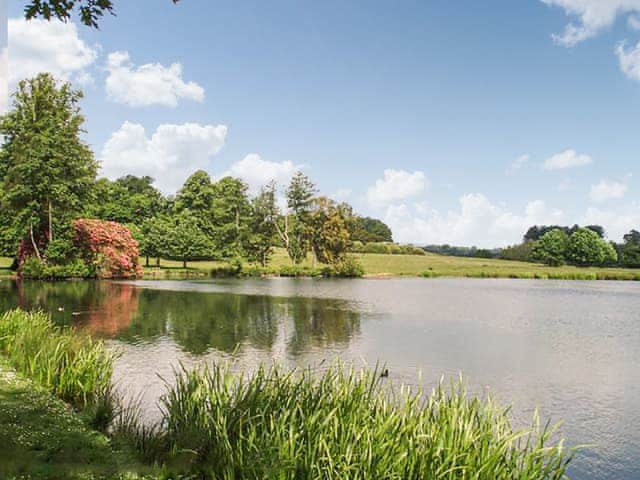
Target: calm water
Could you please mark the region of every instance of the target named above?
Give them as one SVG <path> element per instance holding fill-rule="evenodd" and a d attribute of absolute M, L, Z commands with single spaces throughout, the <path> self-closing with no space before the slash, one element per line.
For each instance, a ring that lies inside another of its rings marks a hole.
<path fill-rule="evenodd" d="M 90 282 L 17 284 L 0 280 L 0 310 L 19 305 L 26 308 L 44 308 L 52 313 L 57 322 L 84 327 L 122 352 L 116 368 L 117 383 L 133 395 L 142 395 L 149 415 L 154 416 L 156 399 L 164 392 L 159 375 L 169 380 L 178 361 L 188 366 L 222 358 L 233 360 L 236 369 L 251 369 L 263 361 L 277 360 L 285 365 L 322 367 L 337 357 L 360 364 L 386 363 L 394 381 L 413 384 L 420 381 L 429 388 L 442 376 L 465 375 L 476 394 L 490 391 L 502 401 L 514 404 L 515 422 L 526 423 L 536 406 L 544 417 L 564 421 L 563 432 L 572 444 L 594 444 L 575 461 L 570 475 L 575 479 L 640 479 L 640 285 L 636 283 L 450 279 L 349 280 L 320 280 L 259 279 L 232 281 L 145 281 L 126 283 Z"/>

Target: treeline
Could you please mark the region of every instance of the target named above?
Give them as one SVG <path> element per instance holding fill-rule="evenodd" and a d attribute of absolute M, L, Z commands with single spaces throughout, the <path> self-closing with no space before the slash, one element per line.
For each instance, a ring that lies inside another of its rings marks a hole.
<path fill-rule="evenodd" d="M 603 227 L 598 225 L 591 225 L 584 227 L 576 225 L 571 226 L 543 225 L 533 226 L 524 234 L 522 243 L 502 249 L 499 255 L 501 259 L 537 262 L 555 266 L 567 264 L 581 266 L 619 266 L 629 268 L 640 268 L 640 232 L 632 230 L 624 236 L 622 244 L 605 240 L 605 231 Z"/>
<path fill-rule="evenodd" d="M 293 265 L 299 264 L 311 254 L 314 260 L 351 272 L 358 268 L 346 254 L 356 241 L 357 246 L 373 242 L 392 242 L 392 231 L 380 220 L 357 215 L 348 203 L 338 203 L 319 194 L 314 184 L 304 173 L 297 172 L 282 193 L 274 182 L 264 186 L 255 195 L 251 195 L 246 184 L 238 178 L 226 177 L 214 182 L 206 172 L 198 171 L 189 177 L 175 196 L 165 196 L 153 186 L 153 178 L 128 175 L 114 181 L 97 177 L 99 167 L 91 150 L 81 139 L 84 120 L 79 107 L 82 92 L 73 90 L 70 84 L 57 82 L 50 74 L 42 74 L 20 83 L 14 96 L 13 108 L 0 119 L 0 133 L 4 139 L 0 154 L 0 256 L 32 256 L 44 264 L 64 263 L 74 258 L 73 221 L 79 218 L 91 218 L 118 222 L 128 226 L 139 245 L 140 253 L 148 259 L 165 257 L 181 260 L 186 267 L 188 261 L 203 259 L 227 260 L 242 259 L 266 266 L 276 246 L 284 247 Z"/>
<path fill-rule="evenodd" d="M 500 256 L 501 250 L 497 248 L 495 249 L 488 249 L 478 248 L 474 246 L 470 247 L 466 247 L 452 246 L 448 244 L 444 244 L 442 245 L 428 245 L 424 247 L 425 251 L 442 255 L 463 257 L 482 258 L 496 258 Z"/>

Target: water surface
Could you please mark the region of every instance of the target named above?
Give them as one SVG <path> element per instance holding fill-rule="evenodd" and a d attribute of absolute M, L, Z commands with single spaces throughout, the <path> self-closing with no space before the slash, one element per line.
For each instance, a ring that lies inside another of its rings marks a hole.
<path fill-rule="evenodd" d="M 160 376 L 170 380 L 173 368 L 180 362 L 187 366 L 220 359 L 232 359 L 235 368 L 245 370 L 275 359 L 284 365 L 323 368 L 335 358 L 373 366 L 378 362 L 387 364 L 393 381 L 431 387 L 441 378 L 463 374 L 476 394 L 493 393 L 503 402 L 514 404 L 514 421 L 524 424 L 537 406 L 543 417 L 564 421 L 563 432 L 572 444 L 594 444 L 577 458 L 571 471 L 572 479 L 609 479 L 631 480 L 640 478 L 640 287 L 637 283 L 468 279 L 319 280 L 306 279 L 259 279 L 249 280 L 27 283 L 0 282 L 0 310 L 12 307 L 43 308 L 51 312 L 57 322 L 84 327 L 122 352 L 114 372 L 119 386 L 133 396 L 141 394 L 150 416 L 156 412 L 155 403 L 165 389 Z"/>

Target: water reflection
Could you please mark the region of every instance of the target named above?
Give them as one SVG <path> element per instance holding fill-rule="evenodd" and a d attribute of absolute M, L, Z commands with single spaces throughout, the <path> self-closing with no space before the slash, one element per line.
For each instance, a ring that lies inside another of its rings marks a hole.
<path fill-rule="evenodd" d="M 330 348 L 336 345 L 346 344 L 360 332 L 360 313 L 344 300 L 299 297 L 285 298 L 262 295 L 245 295 L 211 292 L 176 291 L 141 289 L 134 285 L 107 282 L 21 283 L 5 282 L 0 285 L 2 296 L 0 310 L 19 306 L 26 309 L 42 309 L 51 313 L 57 323 L 86 329 L 96 336 L 134 344 L 153 341 L 167 335 L 183 350 L 193 355 L 201 355 L 213 349 L 229 354 L 246 346 L 268 352 L 272 350 L 282 332 L 278 325 L 287 325 L 285 340 L 288 352 L 292 357 L 314 348 Z"/>

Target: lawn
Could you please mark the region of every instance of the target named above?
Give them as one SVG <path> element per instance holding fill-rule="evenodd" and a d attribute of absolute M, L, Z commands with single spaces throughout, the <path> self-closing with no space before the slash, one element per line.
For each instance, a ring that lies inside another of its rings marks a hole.
<path fill-rule="evenodd" d="M 12 263 L 12 259 L 5 257 L 0 257 L 0 277 L 10 275 L 14 274 L 9 269 Z"/>
<path fill-rule="evenodd" d="M 88 428 L 70 407 L 41 387 L 19 375 L 0 357 L 0 478 L 63 478 L 67 479 L 122 478 L 123 472 L 131 472 L 130 479 L 139 478 L 136 473 L 149 469 L 140 465 L 131 454 L 114 451 L 107 437 Z"/>
<path fill-rule="evenodd" d="M 569 266 L 555 267 L 525 262 L 490 259 L 456 257 L 427 253 L 423 255 L 358 254 L 354 254 L 362 263 L 366 276 L 375 277 L 398 276 L 423 276 L 531 278 L 588 279 L 611 279 L 640 280 L 640 269 L 602 268 L 598 267 L 584 268 Z M 189 271 L 196 275 L 199 270 L 204 273 L 225 265 L 221 262 L 209 261 L 189 262 Z M 276 249 L 269 266 L 269 270 L 277 271 L 280 267 L 291 265 L 284 249 Z M 177 272 L 182 271 L 182 263 L 177 261 L 162 260 L 161 265 L 163 270 L 168 268 Z M 305 267 L 313 267 L 309 257 L 301 266 Z"/>

